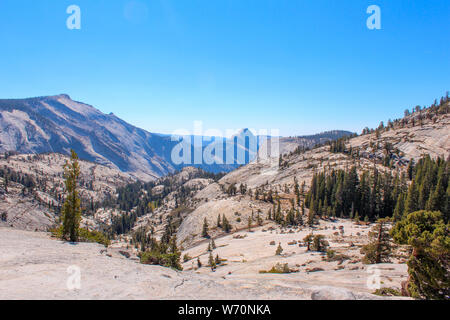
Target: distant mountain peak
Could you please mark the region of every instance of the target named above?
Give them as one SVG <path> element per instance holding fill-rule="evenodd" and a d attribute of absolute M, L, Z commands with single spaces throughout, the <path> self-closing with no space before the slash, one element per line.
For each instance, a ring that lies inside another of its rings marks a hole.
<path fill-rule="evenodd" d="M 245 128 L 240 130 L 236 133 L 235 137 L 236 136 L 254 136 L 253 132 L 249 129 L 248 128 Z"/>
<path fill-rule="evenodd" d="M 54 96 L 56 98 L 63 98 L 65 99 L 72 100 L 70 96 L 67 94 L 64 93 Z"/>

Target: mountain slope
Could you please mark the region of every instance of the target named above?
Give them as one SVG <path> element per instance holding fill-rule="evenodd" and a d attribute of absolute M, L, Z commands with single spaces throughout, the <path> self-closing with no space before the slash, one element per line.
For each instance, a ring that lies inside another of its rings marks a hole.
<path fill-rule="evenodd" d="M 347 152 L 331 152 L 328 145 L 304 151 L 300 150 L 284 154 L 282 160 L 282 166 L 278 166 L 278 159 L 270 163 L 258 162 L 253 162 L 229 173 L 217 182 L 209 185 L 197 193 L 194 197 L 200 200 L 190 215 L 181 223 L 177 236 L 178 242 L 187 248 L 201 239 L 201 233 L 203 222 L 205 218 L 209 221 L 216 221 L 218 212 L 225 215 L 230 221 L 234 219 L 235 211 L 240 213 L 240 222 L 234 225 L 238 229 L 245 228 L 249 217 L 260 209 L 265 215 L 272 205 L 261 198 L 270 192 L 275 192 L 285 200 L 283 210 L 291 209 L 290 199 L 295 199 L 294 188 L 296 180 L 299 185 L 305 184 L 305 191 L 309 188 L 313 174 L 327 170 L 349 168 L 356 165 L 360 170 L 367 170 L 376 167 L 382 172 L 387 171 L 405 171 L 409 162 L 413 159 L 418 160 L 422 155 L 427 154 L 434 158 L 439 156 L 447 159 L 450 155 L 450 103 L 446 103 L 446 109 L 441 113 L 433 112 L 429 109 L 417 113 L 395 122 L 391 127 L 387 127 L 359 136 L 344 141 Z M 247 194 L 236 193 L 231 195 L 226 191 L 234 186 L 239 190 L 240 185 L 246 185 Z M 384 164 L 385 158 L 389 157 L 389 167 Z M 248 195 L 250 189 L 255 196 Z M 256 200 L 256 193 L 261 196 Z M 347 151 L 353 149 L 351 154 Z"/>
<path fill-rule="evenodd" d="M 167 159 L 170 155 L 171 147 L 170 138 L 148 132 L 133 126 L 123 121 L 112 114 L 106 115 L 91 106 L 73 101 L 67 95 L 11 100 L 0 100 L 0 152 L 11 151 L 16 151 L 20 153 L 34 153 L 55 152 L 67 154 L 72 147 L 82 159 L 92 161 L 131 173 L 137 177 L 145 179 L 151 179 L 166 174 L 174 169 Z"/>
<path fill-rule="evenodd" d="M 0 156 L 0 226 L 7 226 L 20 229 L 35 230 L 46 230 L 56 222 L 64 197 L 64 183 L 63 172 L 64 164 L 71 158 L 61 154 L 43 154 L 39 155 L 17 155 L 5 157 Z M 133 177 L 116 169 L 111 168 L 91 162 L 79 160 L 81 172 L 79 179 L 79 193 L 84 215 L 97 218 L 96 214 L 104 216 L 112 211 L 96 210 L 96 203 L 100 202 L 115 195 L 117 187 L 123 186 L 136 181 Z"/>

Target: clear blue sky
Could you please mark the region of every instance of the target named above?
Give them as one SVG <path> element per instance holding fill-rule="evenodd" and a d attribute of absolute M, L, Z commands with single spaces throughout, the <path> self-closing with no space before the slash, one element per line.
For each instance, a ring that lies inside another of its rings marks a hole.
<path fill-rule="evenodd" d="M 450 0 L 153 0 L 0 0 L 0 98 L 17 98 L 68 93 L 73 99 L 93 105 L 105 113 L 112 112 L 126 121 L 150 131 L 168 133 L 180 128 L 193 129 L 193 120 L 203 120 L 205 128 L 279 128 L 283 135 L 307 134 L 332 129 L 361 130 L 364 126 L 375 127 L 382 120 L 400 117 L 406 107 L 429 104 L 450 89 Z M 66 25 L 66 8 L 73 3 L 81 7 L 82 30 L 67 30 Z M 381 8 L 382 30 L 367 30 L 367 7 L 373 3 Z"/>

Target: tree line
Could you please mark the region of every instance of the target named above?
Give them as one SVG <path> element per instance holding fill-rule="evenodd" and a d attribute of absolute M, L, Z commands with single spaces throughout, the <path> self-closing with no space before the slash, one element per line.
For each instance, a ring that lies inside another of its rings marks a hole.
<path fill-rule="evenodd" d="M 390 171 L 382 172 L 375 167 L 371 170 L 364 170 L 359 176 L 355 165 L 348 170 L 336 169 L 314 174 L 310 189 L 305 198 L 305 206 L 310 209 L 312 215 L 338 217 L 359 218 L 374 221 L 380 218 L 393 217 L 396 221 L 409 213 L 420 210 L 426 210 L 439 211 L 443 213 L 447 222 L 449 217 L 449 199 L 450 195 L 449 178 L 449 159 L 445 160 L 441 158 L 433 159 L 428 155 L 420 159 L 416 165 L 412 159 L 406 172 L 392 174 Z"/>

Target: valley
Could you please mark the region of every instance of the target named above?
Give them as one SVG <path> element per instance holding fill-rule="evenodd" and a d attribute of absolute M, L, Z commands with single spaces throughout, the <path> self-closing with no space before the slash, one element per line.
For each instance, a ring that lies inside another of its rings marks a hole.
<path fill-rule="evenodd" d="M 385 234 L 410 213 L 411 203 L 415 203 L 414 211 L 427 209 L 439 211 L 448 222 L 450 135 L 449 101 L 447 96 L 438 104 L 419 110 L 374 129 L 365 129 L 361 135 L 334 132 L 313 136 L 280 139 L 281 157 L 263 161 L 254 160 L 229 172 L 216 173 L 189 166 L 176 168 L 169 166 L 153 175 L 151 166 L 144 170 L 124 170 L 112 162 L 79 160 L 80 168 L 78 187 L 82 213 L 81 228 L 102 233 L 111 241 L 107 249 L 92 243 L 65 243 L 55 238 L 54 228 L 60 224 L 64 195 L 64 164 L 74 160 L 60 153 L 39 153 L 5 152 L 0 159 L 0 240 L 3 244 L 0 262 L 0 288 L 8 288 L 8 298 L 86 299 L 409 299 L 400 296 L 409 277 L 407 263 L 412 247 L 387 239 L 390 257 L 374 262 L 369 254 L 377 231 Z M 83 289 L 72 291 L 65 289 L 66 269 L 71 265 L 78 265 L 83 273 Z M 383 296 L 376 295 L 376 290 L 385 288 Z M 34 295 L 25 289 L 32 286 Z M 145 173 L 140 180 L 138 172 Z"/>

